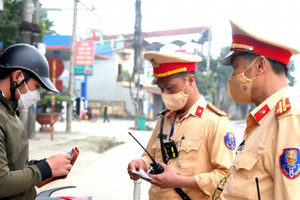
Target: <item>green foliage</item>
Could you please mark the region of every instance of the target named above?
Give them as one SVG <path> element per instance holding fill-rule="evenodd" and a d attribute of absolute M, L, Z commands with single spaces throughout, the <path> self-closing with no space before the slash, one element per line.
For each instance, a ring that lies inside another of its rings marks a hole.
<path fill-rule="evenodd" d="M 131 75 L 130 74 L 128 70 L 126 70 L 122 69 L 121 73 L 125 81 L 126 80 L 130 80 Z"/>
<path fill-rule="evenodd" d="M 198 71 L 196 73 L 196 83 L 200 93 L 204 95 L 205 96 L 209 95 L 214 94 L 218 91 L 216 91 L 217 85 L 215 80 L 217 75 L 217 74 L 210 71 L 208 73 L 202 72 L 202 73 Z"/>
<path fill-rule="evenodd" d="M 295 82 L 295 77 L 291 75 L 291 72 L 294 72 L 295 70 L 294 60 L 291 60 L 288 66 L 288 74 L 287 78 L 290 86 L 294 86 Z"/>
<path fill-rule="evenodd" d="M 0 11 L 0 39 L 3 43 L 3 49 L 7 48 L 9 46 L 17 43 L 20 42 L 21 37 L 20 28 L 22 21 L 22 0 L 4 0 L 4 7 L 3 11 Z M 48 19 L 47 13 L 45 10 L 41 10 L 40 13 L 40 31 L 41 29 L 40 36 L 40 40 L 41 42 L 45 34 L 52 34 L 56 32 L 50 29 L 53 25 L 53 22 Z"/>
<path fill-rule="evenodd" d="M 5 48 L 20 41 L 20 33 L 19 29 L 21 24 L 22 18 L 22 0 L 4 0 L 4 7 L 3 11 L 0 12 L 0 39 L 3 43 L 3 48 Z"/>
<path fill-rule="evenodd" d="M 42 94 L 41 92 L 41 98 L 37 103 L 37 108 L 39 108 L 41 113 L 50 113 L 52 108 L 52 93 L 47 93 L 43 92 Z M 64 107 L 63 106 L 63 102 L 71 102 L 71 98 L 69 96 L 62 94 L 55 94 L 55 113 L 60 113 Z"/>
<path fill-rule="evenodd" d="M 40 30 L 40 41 L 42 41 L 44 36 L 47 34 L 56 34 L 56 31 L 50 29 L 54 26 L 53 21 L 50 21 L 48 18 L 47 11 L 45 10 L 41 10 L 40 13 L 40 24 L 39 22 Z"/>
<path fill-rule="evenodd" d="M 210 71 L 206 73 L 207 58 L 205 57 L 204 56 L 203 61 L 197 64 L 196 81 L 197 86 L 201 94 L 205 96 L 211 96 L 209 97 L 213 99 L 208 99 L 217 105 L 221 103 L 216 101 L 219 99 L 215 97 L 220 91 L 221 87 L 226 87 L 226 85 L 228 77 L 232 72 L 232 68 L 227 66 L 221 66 L 219 62 L 229 51 L 227 47 L 224 47 L 221 51 L 221 56 L 220 56 L 216 58 L 211 58 L 210 63 Z"/>

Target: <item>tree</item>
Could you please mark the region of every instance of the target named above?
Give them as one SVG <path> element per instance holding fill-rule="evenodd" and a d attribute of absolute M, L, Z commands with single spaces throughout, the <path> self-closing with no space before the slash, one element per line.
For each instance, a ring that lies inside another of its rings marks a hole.
<path fill-rule="evenodd" d="M 206 57 L 204 57 L 202 62 L 198 63 L 197 68 L 196 77 L 196 82 L 200 93 L 207 97 L 209 101 L 221 108 L 223 107 L 227 107 L 228 102 L 227 104 L 226 102 L 228 98 L 227 98 L 223 96 L 227 96 L 226 91 L 226 85 L 228 76 L 230 75 L 232 71 L 231 67 L 220 67 L 219 63 L 222 58 L 227 55 L 229 51 L 227 47 L 223 47 L 225 48 L 222 48 L 220 56 L 211 59 L 210 62 L 210 71 L 206 73 Z"/>
<path fill-rule="evenodd" d="M 3 49 L 11 45 L 19 42 L 20 40 L 20 33 L 19 29 L 21 24 L 22 18 L 22 0 L 4 0 L 4 7 L 3 11 L 0 12 L 0 39 L 3 43 Z"/>
<path fill-rule="evenodd" d="M 20 34 L 20 28 L 22 20 L 22 0 L 4 0 L 4 7 L 3 11 L 0 12 L 0 39 L 3 43 L 3 49 L 7 48 L 9 46 L 17 43 L 20 42 L 21 35 Z M 52 34 L 56 32 L 50 29 L 53 27 L 53 22 L 48 19 L 47 13 L 45 10 L 41 10 L 40 15 L 40 27 L 41 31 L 40 36 L 40 40 L 41 42 L 45 34 Z"/>
<path fill-rule="evenodd" d="M 51 22 L 48 18 L 48 15 L 46 10 L 41 10 L 40 13 L 40 41 L 42 41 L 44 36 L 47 34 L 56 34 L 56 31 L 55 31 L 51 29 L 54 25 L 52 20 Z"/>
<path fill-rule="evenodd" d="M 287 78 L 290 86 L 294 86 L 295 82 L 295 77 L 291 75 L 292 74 L 290 73 L 295 71 L 294 59 L 293 61 L 292 59 L 288 65 L 288 73 Z"/>

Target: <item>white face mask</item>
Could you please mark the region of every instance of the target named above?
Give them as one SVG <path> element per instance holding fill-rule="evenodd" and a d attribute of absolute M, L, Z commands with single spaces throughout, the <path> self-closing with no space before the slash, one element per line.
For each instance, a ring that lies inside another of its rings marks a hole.
<path fill-rule="evenodd" d="M 21 109 L 26 110 L 31 106 L 37 102 L 39 99 L 40 101 L 40 93 L 38 89 L 34 90 L 35 91 L 30 91 L 27 86 L 26 82 L 24 82 L 25 86 L 27 90 L 28 91 L 24 94 L 21 94 L 18 88 L 17 90 L 20 95 L 20 97 L 18 101 L 18 108 Z"/>

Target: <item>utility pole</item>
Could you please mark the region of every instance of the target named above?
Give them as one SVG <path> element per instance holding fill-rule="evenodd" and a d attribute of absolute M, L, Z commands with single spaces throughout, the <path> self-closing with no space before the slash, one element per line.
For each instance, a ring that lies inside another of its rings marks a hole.
<path fill-rule="evenodd" d="M 40 29 L 39 26 L 39 10 L 34 8 L 39 8 L 39 0 L 23 0 L 22 3 L 22 23 L 20 28 L 21 32 L 21 42 L 33 45 L 37 47 L 39 40 Z M 35 106 L 31 106 L 28 110 L 21 110 L 20 113 L 20 118 L 23 124 L 25 132 L 26 137 L 30 139 L 34 138 L 35 136 L 35 131 L 36 111 Z"/>
<path fill-rule="evenodd" d="M 141 26 L 141 19 L 142 21 L 141 12 L 141 0 L 136 0 L 135 11 L 136 9 L 136 16 L 133 46 L 134 48 L 134 65 L 132 77 L 131 83 L 132 81 L 134 85 L 133 89 L 131 86 L 131 93 L 133 100 L 134 98 L 135 110 L 135 129 L 138 129 L 138 117 L 143 114 L 143 99 L 144 97 L 142 96 L 143 92 L 143 87 L 141 84 L 140 75 L 143 71 L 142 58 L 142 48 L 143 40 Z"/>
<path fill-rule="evenodd" d="M 74 62 L 76 38 L 77 20 L 77 5 L 79 1 L 80 0 L 74 0 L 73 19 L 72 39 L 71 52 L 69 70 L 69 83 L 68 88 L 69 86 L 68 94 L 71 98 L 75 96 L 74 93 Z M 73 103 L 72 101 L 67 103 L 67 114 L 66 119 L 67 117 L 66 128 L 66 132 L 70 132 L 71 131 L 71 127 L 73 112 Z"/>
<path fill-rule="evenodd" d="M 208 50 L 206 64 L 206 72 L 209 72 L 210 71 L 210 67 L 211 53 L 211 39 L 212 41 L 211 34 L 211 26 L 209 26 L 208 29 Z"/>

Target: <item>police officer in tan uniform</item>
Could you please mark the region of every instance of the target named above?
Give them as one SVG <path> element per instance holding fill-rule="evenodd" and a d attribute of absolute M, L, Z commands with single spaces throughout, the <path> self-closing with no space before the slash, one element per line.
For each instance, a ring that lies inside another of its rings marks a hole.
<path fill-rule="evenodd" d="M 224 65 L 232 65 L 233 69 L 233 73 L 228 79 L 228 93 L 232 100 L 238 103 L 254 103 L 257 107 L 249 113 L 246 119 L 247 124 L 244 134 L 244 140 L 238 148 L 236 157 L 234 161 L 227 179 L 223 180 L 222 183 L 226 182 L 223 192 L 221 194 L 220 199 L 224 200 L 247 199 L 277 200 L 290 199 L 300 199 L 300 150 L 300 109 L 299 98 L 295 95 L 297 94 L 288 84 L 287 78 L 288 64 L 291 56 L 295 54 L 299 54 L 299 50 L 261 38 L 240 27 L 236 22 L 231 21 L 233 42 L 232 40 L 231 53 L 220 62 Z"/>
<path fill-rule="evenodd" d="M 153 180 L 145 179 L 151 183 L 151 187 L 149 191 L 149 199 L 171 200 L 182 199 L 210 199 L 216 185 L 219 181 L 227 172 L 233 160 L 235 145 L 235 140 L 227 114 L 221 111 L 211 104 L 207 102 L 197 89 L 194 71 L 196 71 L 196 63 L 201 61 L 201 57 L 182 53 L 174 53 L 146 52 L 143 57 L 152 63 L 155 78 L 154 82 L 160 88 L 162 99 L 168 111 L 162 119 L 161 117 L 155 128 L 146 148 L 152 157 L 164 167 L 164 172 L 160 174 L 148 174 Z M 128 173 L 133 180 L 137 180 L 141 177 L 134 173 L 142 170 L 147 172 L 152 161 L 145 152 L 140 159 L 132 160 L 128 165 Z M 171 155 L 165 154 L 167 161 L 165 165 L 162 152 L 162 148 L 167 152 L 171 142 L 174 146 L 170 149 L 177 149 Z M 189 198 L 182 197 L 175 188 L 180 188 Z M 160 136 L 161 124 L 163 123 L 162 133 Z M 161 145 L 161 138 L 163 138 L 163 148 Z"/>

